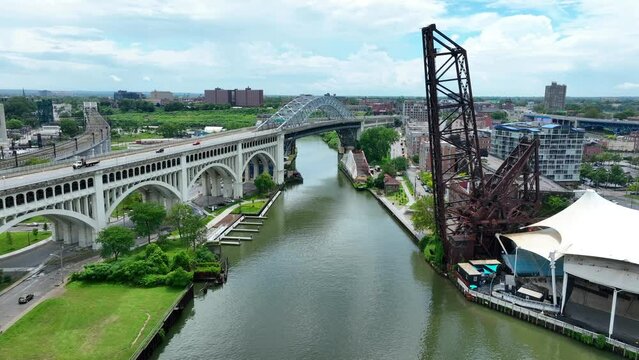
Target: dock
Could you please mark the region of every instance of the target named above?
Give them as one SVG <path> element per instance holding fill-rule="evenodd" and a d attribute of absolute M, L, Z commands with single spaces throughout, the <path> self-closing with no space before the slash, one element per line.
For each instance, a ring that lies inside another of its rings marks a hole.
<path fill-rule="evenodd" d="M 239 225 L 250 225 L 259 226 L 263 225 L 263 222 L 256 222 L 242 221 L 244 222 L 240 222 Z"/>
<path fill-rule="evenodd" d="M 230 231 L 237 232 L 252 232 L 256 233 L 260 231 L 257 229 L 250 229 L 238 228 L 234 228 Z"/>
<path fill-rule="evenodd" d="M 244 218 L 249 219 L 256 219 L 263 220 L 269 218 L 266 216 L 250 215 L 244 215 Z"/>
<path fill-rule="evenodd" d="M 225 236 L 221 239 L 226 240 L 236 240 L 251 241 L 252 239 L 252 237 L 238 236 Z"/>

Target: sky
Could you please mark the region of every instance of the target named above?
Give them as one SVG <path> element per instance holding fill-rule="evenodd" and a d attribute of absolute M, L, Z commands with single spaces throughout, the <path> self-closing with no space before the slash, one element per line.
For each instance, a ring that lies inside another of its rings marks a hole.
<path fill-rule="evenodd" d="M 567 85 L 567 96 L 639 96 L 639 0 L 310 0 L 111 0 L 107 1 L 53 0 L 0 0 L 0 88 L 109 91 L 121 89 L 146 92 L 154 90 L 201 93 L 204 89 L 253 87 L 264 90 L 266 95 L 293 95 L 302 93 L 374 96 L 421 96 L 425 93 L 420 29 L 432 23 L 467 49 L 474 95 L 483 96 L 543 96 L 544 86 L 553 81 Z"/>

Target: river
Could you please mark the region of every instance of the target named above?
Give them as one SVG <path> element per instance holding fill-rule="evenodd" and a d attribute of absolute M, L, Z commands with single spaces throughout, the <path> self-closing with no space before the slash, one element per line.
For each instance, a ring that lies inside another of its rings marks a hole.
<path fill-rule="evenodd" d="M 466 301 L 453 285 L 433 272 L 425 262 L 412 240 L 369 193 L 355 191 L 347 180 L 337 169 L 336 153 L 315 136 L 298 141 L 297 169 L 304 175 L 304 184 L 287 189 L 274 204 L 260 233 L 238 247 L 224 247 L 224 253 L 232 262 L 228 284 L 206 294 L 199 293 L 181 320 L 167 337 L 166 346 L 156 351 L 158 359 L 517 359 L 584 359 L 613 358 L 613 356 L 546 330 Z"/>

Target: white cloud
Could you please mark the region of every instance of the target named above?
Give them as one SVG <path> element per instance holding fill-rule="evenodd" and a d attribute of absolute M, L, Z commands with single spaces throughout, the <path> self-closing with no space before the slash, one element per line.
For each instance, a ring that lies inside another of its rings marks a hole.
<path fill-rule="evenodd" d="M 639 89 L 639 83 L 625 82 L 624 83 L 618 84 L 616 87 L 616 88 L 624 90 L 637 89 Z"/>
<path fill-rule="evenodd" d="M 108 76 L 115 82 L 121 82 L 122 80 L 123 79 L 115 75 L 112 74 Z"/>
<path fill-rule="evenodd" d="M 639 28 L 636 24 L 639 0 L 604 0 L 479 0 L 462 5 L 441 0 L 276 0 L 269 2 L 254 0 L 233 1 L 229 0 L 153 0 L 94 2 L 79 0 L 33 0 L 16 2 L 0 13 L 0 60 L 18 69 L 30 69 L 45 78 L 51 70 L 100 74 L 96 86 L 113 86 L 108 74 L 115 73 L 126 79 L 126 85 L 144 87 L 153 79 L 154 86 L 172 87 L 185 86 L 182 90 L 199 91 L 206 84 L 225 82 L 232 86 L 261 84 L 267 91 L 296 93 L 305 92 L 424 94 L 419 28 L 432 23 L 468 50 L 475 94 L 540 95 L 546 83 L 553 80 L 569 84 L 573 96 L 585 91 L 594 93 L 611 89 L 627 94 L 638 88 L 624 84 L 626 75 L 638 72 Z M 570 77 L 608 79 L 606 84 L 582 82 L 591 89 L 571 87 Z M 73 88 L 73 79 L 69 79 L 69 87 Z"/>

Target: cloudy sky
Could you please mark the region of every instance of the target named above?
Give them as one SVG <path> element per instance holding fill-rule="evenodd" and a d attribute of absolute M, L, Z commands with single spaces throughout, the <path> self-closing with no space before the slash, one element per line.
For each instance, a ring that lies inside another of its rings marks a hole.
<path fill-rule="evenodd" d="M 233 88 L 249 86 L 264 89 L 266 94 L 335 93 L 342 95 L 424 95 L 424 85 L 420 28 L 432 23 L 467 48 L 475 95 L 542 96 L 545 84 L 553 81 L 568 84 L 568 96 L 639 96 L 639 0 L 469 0 L 450 1 L 432 0 L 134 0 L 85 1 L 75 0 L 0 0 L 0 88 L 67 90 L 169 90 L 177 92 L 200 92 L 209 87 Z"/>

